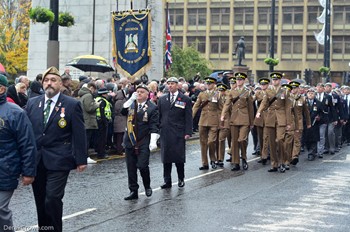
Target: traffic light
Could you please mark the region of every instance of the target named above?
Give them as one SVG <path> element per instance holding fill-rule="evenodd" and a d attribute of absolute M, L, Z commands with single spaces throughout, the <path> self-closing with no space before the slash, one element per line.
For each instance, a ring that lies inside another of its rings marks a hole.
<path fill-rule="evenodd" d="M 310 85 L 312 81 L 313 75 L 313 71 L 310 69 L 305 69 L 304 72 L 304 76 L 306 84 Z"/>

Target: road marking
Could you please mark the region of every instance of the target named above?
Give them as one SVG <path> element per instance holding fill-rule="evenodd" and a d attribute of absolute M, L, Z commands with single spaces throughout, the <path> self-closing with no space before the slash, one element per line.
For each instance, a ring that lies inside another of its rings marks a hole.
<path fill-rule="evenodd" d="M 62 217 L 62 220 L 70 219 L 71 218 L 84 214 L 97 210 L 97 208 L 92 208 L 84 210 Z M 20 230 L 16 230 L 16 232 L 23 232 L 30 231 L 36 229 L 38 229 L 38 225 L 33 225 L 31 226 L 27 226 L 23 228 Z"/>
<path fill-rule="evenodd" d="M 191 181 L 202 177 L 205 176 L 213 174 L 219 172 L 223 171 L 225 169 L 220 169 L 212 171 L 211 171 L 207 173 L 196 176 L 186 179 L 185 178 L 185 182 Z M 156 191 L 161 190 L 161 188 L 159 187 L 151 190 L 153 190 L 153 192 Z M 173 183 L 172 186 L 176 185 L 179 183 L 177 182 L 175 183 Z M 141 192 L 140 195 L 145 195 L 145 192 Z"/>
<path fill-rule="evenodd" d="M 207 173 L 196 176 L 186 179 L 185 178 L 185 182 L 191 181 L 202 177 L 216 173 L 225 170 L 223 169 L 219 169 L 217 170 L 211 171 Z M 254 161 L 260 159 L 260 157 L 256 157 L 256 158 L 251 159 L 247 161 L 249 163 Z M 161 188 L 159 187 L 151 190 L 156 191 L 161 190 Z M 179 184 L 178 183 L 177 181 L 176 183 L 172 183 L 172 186 Z M 145 192 L 141 192 L 140 195 L 145 195 Z"/>

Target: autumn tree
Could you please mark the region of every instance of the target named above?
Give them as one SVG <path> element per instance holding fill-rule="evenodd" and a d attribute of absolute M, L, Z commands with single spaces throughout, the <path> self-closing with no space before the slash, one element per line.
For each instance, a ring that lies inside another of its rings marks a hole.
<path fill-rule="evenodd" d="M 27 69 L 28 52 L 29 30 L 30 20 L 28 14 L 28 12 L 31 6 L 31 1 L 25 0 L 7 0 L 0 2 L 0 62 L 5 66 L 6 70 L 9 74 L 13 76 L 21 72 L 25 72 Z"/>
<path fill-rule="evenodd" d="M 210 63 L 195 49 L 195 45 L 188 47 L 182 49 L 182 48 L 174 44 L 172 52 L 172 60 L 173 62 L 171 68 L 167 74 L 167 76 L 178 76 L 184 77 L 188 80 L 192 79 L 199 71 L 202 77 L 208 76 L 211 72 L 210 67 L 209 69 Z"/>

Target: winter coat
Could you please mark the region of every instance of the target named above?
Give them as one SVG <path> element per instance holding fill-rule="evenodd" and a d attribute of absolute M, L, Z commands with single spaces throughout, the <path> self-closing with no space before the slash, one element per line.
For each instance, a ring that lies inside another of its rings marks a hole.
<path fill-rule="evenodd" d="M 28 96 L 30 98 L 38 96 L 44 94 L 44 92 L 42 84 L 38 81 L 33 81 L 30 86 L 30 88 L 28 92 L 29 93 Z"/>
<path fill-rule="evenodd" d="M 33 177 L 36 173 L 36 144 L 32 126 L 25 112 L 20 107 L 15 104 L 7 102 L 5 93 L 4 95 L 0 95 L 0 180 L 0 191 L 8 191 L 16 189 L 18 185 L 18 179 L 20 175 Z"/>
<path fill-rule="evenodd" d="M 78 93 L 79 99 L 81 103 L 83 111 L 84 119 L 85 129 L 98 129 L 98 127 L 96 117 L 96 110 L 99 106 L 95 101 L 91 92 L 88 88 L 84 87 L 78 91 Z"/>
<path fill-rule="evenodd" d="M 121 111 L 123 108 L 123 104 L 125 103 L 127 99 L 123 90 L 118 90 L 115 97 L 114 114 L 114 133 L 120 133 L 125 132 L 126 125 L 127 121 L 127 116 L 123 116 L 121 113 Z"/>

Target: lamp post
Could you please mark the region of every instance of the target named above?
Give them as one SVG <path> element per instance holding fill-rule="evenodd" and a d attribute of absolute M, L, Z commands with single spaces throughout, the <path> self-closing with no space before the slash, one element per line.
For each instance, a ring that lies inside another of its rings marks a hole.
<path fill-rule="evenodd" d="M 271 0 L 271 13 L 270 30 L 270 57 L 273 58 L 274 58 L 274 43 L 275 25 L 275 0 Z M 274 67 L 271 63 L 269 66 L 269 71 L 272 72 L 274 71 Z"/>
<path fill-rule="evenodd" d="M 59 0 L 50 0 L 50 8 L 54 14 L 55 16 L 53 23 L 49 26 L 49 37 L 47 45 L 47 68 L 53 66 L 59 69 L 59 47 L 58 34 L 58 30 L 59 4 Z"/>
<path fill-rule="evenodd" d="M 324 49 L 324 67 L 326 67 L 330 68 L 330 0 L 326 0 L 326 4 L 325 11 L 326 11 L 325 22 Z M 329 83 L 330 79 L 329 72 L 324 74 L 324 77 L 327 83 L 328 81 Z"/>

